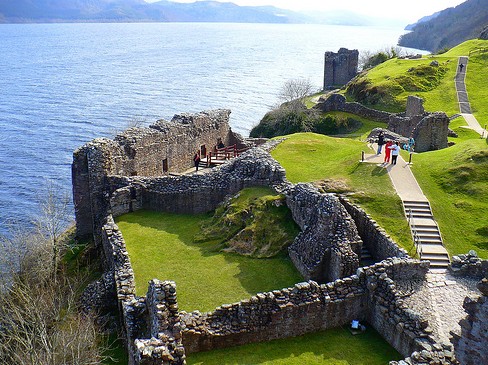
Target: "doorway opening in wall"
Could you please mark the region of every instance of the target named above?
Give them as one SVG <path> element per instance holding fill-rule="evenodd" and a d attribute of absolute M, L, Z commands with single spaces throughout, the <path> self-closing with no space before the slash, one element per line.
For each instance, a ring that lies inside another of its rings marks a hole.
<path fill-rule="evenodd" d="M 167 159 L 163 159 L 162 163 L 163 167 L 163 173 L 167 173 L 168 171 L 168 159 L 166 158 Z"/>
<path fill-rule="evenodd" d="M 200 153 L 202 157 L 205 157 L 206 155 L 206 147 L 205 145 L 201 145 L 200 149 Z"/>

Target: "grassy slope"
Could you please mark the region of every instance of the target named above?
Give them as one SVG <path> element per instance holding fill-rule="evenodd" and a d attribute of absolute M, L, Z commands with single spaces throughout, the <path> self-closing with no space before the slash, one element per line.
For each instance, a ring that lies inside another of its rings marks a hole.
<path fill-rule="evenodd" d="M 350 190 L 356 192 L 349 198 L 360 204 L 381 226 L 385 228 L 392 238 L 413 255 L 411 238 L 407 223 L 404 217 L 401 202 L 393 188 L 385 169 L 372 164 L 360 163 L 361 151 L 367 150 L 366 144 L 349 139 L 333 138 L 311 133 L 292 134 L 272 152 L 272 156 L 285 168 L 288 180 L 294 183 L 301 182 L 311 182 L 326 179 L 339 180 L 348 186 Z"/>
<path fill-rule="evenodd" d="M 253 344 L 226 349 L 188 355 L 187 361 L 188 365 L 223 365 L 250 364 L 273 365 L 293 365 L 297 364 L 318 365 L 381 365 L 386 364 L 392 360 L 403 358 L 382 339 L 380 335 L 370 327 L 365 334 L 353 336 L 346 330 L 340 328 L 287 339 L 275 340 L 267 343 Z"/>
<path fill-rule="evenodd" d="M 474 132 L 463 128 L 456 128 L 459 138 L 452 139 L 457 144 L 447 149 L 420 154 L 414 156 L 413 171 L 423 190 L 430 202 L 436 219 L 439 225 L 445 245 L 450 255 L 466 253 L 472 249 L 476 250 L 480 257 L 488 259 L 488 143 Z"/>
<path fill-rule="evenodd" d="M 213 243 L 194 244 L 194 238 L 199 232 L 202 221 L 208 219 L 208 215 L 181 215 L 144 211 L 139 211 L 119 217 L 117 222 L 125 238 L 135 275 L 137 295 L 144 295 L 147 289 L 147 282 L 153 278 L 164 280 L 174 280 L 177 284 L 179 305 L 182 310 L 191 311 L 195 310 L 208 311 L 224 303 L 233 303 L 257 293 L 290 286 L 303 280 L 287 257 L 278 257 L 270 259 L 254 259 L 234 254 L 217 252 Z"/>
<path fill-rule="evenodd" d="M 470 153 L 487 150 L 487 143 L 479 139 L 478 134 L 458 127 L 467 126 L 463 118 L 457 118 L 450 123 L 450 127 L 459 134 L 460 138 L 450 139 L 458 145 L 447 149 L 420 154 L 414 157 L 413 171 L 422 189 L 430 201 L 444 238 L 446 247 L 451 255 L 465 253 L 471 249 L 475 249 L 482 258 L 488 258 L 488 226 L 486 192 L 488 188 L 488 177 L 484 178 L 486 164 L 469 162 Z M 450 115 L 459 113 L 454 81 L 459 56 L 469 56 L 466 80 L 467 88 L 473 113 L 482 126 L 488 125 L 488 84 L 486 80 L 486 72 L 488 68 L 488 53 L 470 53 L 473 49 L 488 48 L 488 40 L 471 40 L 461 44 L 442 55 L 428 56 L 418 60 L 404 60 L 392 59 L 376 67 L 368 72 L 367 77 L 375 84 L 380 84 L 389 78 L 406 73 L 409 68 L 437 60 L 441 64 L 447 65 L 448 69 L 439 86 L 427 92 L 405 92 L 396 97 L 405 99 L 409 95 L 413 94 L 425 99 L 424 106 L 427 111 L 443 111 Z M 467 191 L 463 187 L 472 178 L 477 179 L 476 190 Z M 455 189 L 445 189 L 450 185 L 456 185 Z M 462 179 L 463 174 L 468 176 L 465 183 Z M 388 232 L 389 227 L 384 225 Z"/>
<path fill-rule="evenodd" d="M 455 86 L 453 80 L 456 72 L 458 57 L 468 55 L 470 50 L 478 48 L 488 48 L 488 41 L 478 40 L 469 40 L 441 55 L 433 55 L 425 56 L 421 59 L 413 60 L 408 60 L 392 59 L 376 67 L 368 72 L 367 77 L 375 84 L 380 84 L 392 77 L 404 74 L 408 74 L 408 70 L 419 65 L 428 64 L 435 60 L 440 64 L 448 66 L 448 72 L 446 73 L 438 86 L 432 90 L 423 92 L 419 91 L 415 92 L 405 92 L 398 95 L 397 98 L 405 101 L 408 95 L 415 95 L 421 97 L 425 100 L 424 108 L 428 111 L 445 111 L 449 116 L 459 112 L 457 101 Z M 487 55 L 483 56 L 479 54 L 475 54 L 470 57 L 470 61 L 468 65 L 466 82 L 471 104 L 473 107 L 475 115 L 481 121 L 485 120 L 488 115 L 488 90 L 486 81 Z"/>

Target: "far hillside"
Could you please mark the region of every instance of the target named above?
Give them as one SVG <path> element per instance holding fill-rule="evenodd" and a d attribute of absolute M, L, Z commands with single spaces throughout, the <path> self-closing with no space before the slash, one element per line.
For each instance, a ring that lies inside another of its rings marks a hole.
<path fill-rule="evenodd" d="M 466 40 L 470 39 L 477 38 L 484 27 L 488 25 L 488 0 L 468 0 L 454 8 L 449 8 L 442 11 L 436 16 L 426 21 L 419 22 L 411 28 L 413 31 L 402 36 L 399 41 L 400 46 L 426 50 L 434 52 L 452 47 Z"/>

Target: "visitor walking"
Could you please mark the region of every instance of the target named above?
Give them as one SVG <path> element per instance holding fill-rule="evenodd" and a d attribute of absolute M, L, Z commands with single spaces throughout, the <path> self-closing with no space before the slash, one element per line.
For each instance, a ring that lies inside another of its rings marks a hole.
<path fill-rule="evenodd" d="M 197 172 L 198 170 L 201 159 L 200 156 L 200 152 L 198 149 L 197 151 L 193 158 L 195 167 L 196 169 Z"/>
<path fill-rule="evenodd" d="M 387 140 L 385 146 L 385 152 L 384 163 L 388 163 L 390 162 L 391 152 L 390 146 L 392 146 L 393 142 L 391 140 Z"/>
<path fill-rule="evenodd" d="M 464 66 L 464 64 L 460 63 L 459 66 L 459 72 L 462 73 Z"/>
<path fill-rule="evenodd" d="M 399 142 L 398 141 L 394 143 L 396 144 L 391 145 L 389 148 L 391 151 L 391 160 L 392 158 L 391 164 L 396 165 L 397 159 L 400 152 Z"/>
<path fill-rule="evenodd" d="M 414 151 L 415 139 L 414 140 L 413 135 L 411 135 L 409 139 L 408 146 L 408 150 L 409 152 L 413 152 Z"/>
<path fill-rule="evenodd" d="M 377 155 L 380 155 L 382 150 L 382 147 L 385 143 L 384 139 L 384 135 L 382 131 L 381 130 L 378 136 L 378 144 Z"/>

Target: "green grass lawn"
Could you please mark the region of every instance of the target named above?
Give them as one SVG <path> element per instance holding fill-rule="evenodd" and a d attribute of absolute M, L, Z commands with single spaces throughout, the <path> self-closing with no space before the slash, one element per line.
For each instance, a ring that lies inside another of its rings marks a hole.
<path fill-rule="evenodd" d="M 457 145 L 441 150 L 415 155 L 412 169 L 422 189 L 429 200 L 433 210 L 434 216 L 439 225 L 445 246 L 451 256 L 466 253 L 470 250 L 475 250 L 481 258 L 488 259 L 488 140 L 480 139 L 478 134 L 473 131 L 463 128 L 455 128 L 460 137 L 451 139 Z"/>
<path fill-rule="evenodd" d="M 312 182 L 325 179 L 337 180 L 347 187 L 350 193 L 350 199 L 357 203 L 373 217 L 401 247 L 405 248 L 410 254 L 414 255 L 413 244 L 408 225 L 403 213 L 402 204 L 393 187 L 385 169 L 374 164 L 360 163 L 361 151 L 369 152 L 364 142 L 343 138 L 334 138 L 322 135 L 310 133 L 300 133 L 287 136 L 287 139 L 272 151 L 272 155 L 286 170 L 287 179 L 294 183 L 303 182 Z"/>
<path fill-rule="evenodd" d="M 256 259 L 229 253 L 220 252 L 212 242 L 195 244 L 194 239 L 199 233 L 201 223 L 209 219 L 210 215 L 180 215 L 148 211 L 139 211 L 118 217 L 116 221 L 125 239 L 135 276 L 137 295 L 145 295 L 148 281 L 154 278 L 161 280 L 172 280 L 176 282 L 180 310 L 191 311 L 195 310 L 210 311 L 222 304 L 236 302 L 249 297 L 259 292 L 264 292 L 291 286 L 303 280 L 289 258 L 284 255 L 268 259 Z"/>
<path fill-rule="evenodd" d="M 188 365 L 232 365 L 236 364 L 243 365 L 294 365 L 298 364 L 317 365 L 386 365 L 390 361 L 404 358 L 381 338 L 379 334 L 370 327 L 364 334 L 354 336 L 347 330 L 340 328 L 305 335 L 293 338 L 275 340 L 265 343 L 252 344 L 214 351 L 190 354 L 187 359 Z"/>

